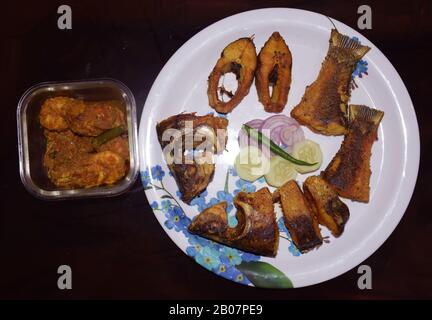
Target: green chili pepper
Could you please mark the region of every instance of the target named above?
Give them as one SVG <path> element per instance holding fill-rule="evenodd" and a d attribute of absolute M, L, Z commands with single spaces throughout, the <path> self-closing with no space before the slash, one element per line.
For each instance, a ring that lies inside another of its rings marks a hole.
<path fill-rule="evenodd" d="M 123 127 L 119 126 L 120 127 L 115 127 L 104 132 L 99 135 L 93 139 L 93 148 L 97 148 L 111 140 L 121 135 L 125 131 Z"/>
<path fill-rule="evenodd" d="M 280 147 L 259 131 L 245 124 L 243 124 L 242 129 L 246 131 L 247 134 L 255 140 L 265 145 L 271 149 L 269 150 L 281 157 L 295 164 L 299 165 L 308 166 L 313 166 L 317 164 L 315 163 L 310 163 L 294 158 Z"/>

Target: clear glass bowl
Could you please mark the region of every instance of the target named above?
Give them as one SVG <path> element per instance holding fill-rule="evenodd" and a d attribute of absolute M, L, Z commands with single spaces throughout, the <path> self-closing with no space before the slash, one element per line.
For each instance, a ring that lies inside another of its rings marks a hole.
<path fill-rule="evenodd" d="M 20 166 L 19 167 L 21 180 L 28 191 L 33 195 L 39 198 L 49 200 L 57 200 L 71 198 L 79 198 L 113 196 L 123 193 L 133 184 L 137 177 L 139 164 L 137 148 L 137 125 L 135 100 L 130 90 L 122 83 L 113 79 L 97 79 L 81 81 L 41 83 L 30 88 L 23 94 L 19 102 L 17 110 L 18 144 Z M 91 101 L 110 100 L 119 100 L 123 102 L 127 123 L 130 154 L 130 166 L 128 174 L 121 180 L 112 185 L 83 189 L 62 189 L 57 187 L 48 179 L 46 170 L 43 166 L 43 159 L 46 147 L 46 141 L 39 120 L 39 113 L 44 100 L 55 96 L 67 96 Z"/>

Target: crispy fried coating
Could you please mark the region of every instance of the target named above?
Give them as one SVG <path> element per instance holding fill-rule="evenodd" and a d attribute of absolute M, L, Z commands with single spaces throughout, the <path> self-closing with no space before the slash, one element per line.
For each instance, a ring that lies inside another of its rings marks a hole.
<path fill-rule="evenodd" d="M 332 28 L 327 56 L 322 64 L 318 77 L 310 86 L 307 86 L 301 101 L 291 112 L 292 117 L 315 132 L 327 135 L 341 135 L 345 134 L 347 130 L 346 113 L 348 101 L 350 97 L 350 85 L 352 78 L 352 74 L 358 61 L 371 49 L 362 45 Z"/>
<path fill-rule="evenodd" d="M 252 38 L 241 38 L 231 43 L 223 50 L 221 55 L 211 73 L 208 80 L 208 89 L 207 93 L 209 101 L 209 105 L 218 112 L 226 114 L 232 111 L 242 100 L 249 92 L 249 90 L 254 78 L 257 62 L 257 57 L 254 44 Z M 229 101 L 225 102 L 218 97 L 219 85 L 219 80 L 224 74 L 232 71 L 236 76 L 238 83 L 237 89 Z"/>
<path fill-rule="evenodd" d="M 303 191 L 320 224 L 326 226 L 332 233 L 335 237 L 339 237 L 343 233 L 344 227 L 349 218 L 349 210 L 346 204 L 341 201 L 336 191 L 320 176 L 309 176 L 303 184 Z"/>
<path fill-rule="evenodd" d="M 44 158 L 44 165 L 47 170 L 49 179 L 58 187 L 67 188 L 89 188 L 105 184 L 112 184 L 121 179 L 126 173 L 127 169 L 125 165 L 125 160 L 117 153 L 110 151 L 93 152 L 92 139 L 89 137 L 76 136 L 72 131 L 58 132 L 45 130 L 45 135 L 47 139 L 47 149 Z"/>
<path fill-rule="evenodd" d="M 194 113 L 185 113 L 172 116 L 158 123 L 156 127 L 159 142 L 163 150 L 169 168 L 174 177 L 182 195 L 181 199 L 187 203 L 204 191 L 212 180 L 214 175 L 215 167 L 213 160 L 213 154 L 223 152 L 227 139 L 227 130 L 228 120 L 220 117 L 216 117 L 212 115 L 198 116 Z M 209 141 L 210 146 L 205 152 L 207 156 L 202 158 L 204 161 L 200 162 L 194 157 L 191 159 L 186 159 L 186 153 L 193 154 L 201 144 Z M 181 145 L 176 152 L 180 151 L 180 157 L 175 156 L 176 150 L 164 149 L 171 146 L 174 147 L 179 141 Z M 188 139 L 194 141 L 190 146 L 192 150 L 187 150 L 186 145 Z"/>
<path fill-rule="evenodd" d="M 267 188 L 262 188 L 256 192 L 250 193 L 241 192 L 234 198 L 234 204 L 237 209 L 236 216 L 238 223 L 236 227 L 232 228 L 228 225 L 227 211 L 227 202 L 221 202 L 203 211 L 193 220 L 189 226 L 189 231 L 217 242 L 259 255 L 270 256 L 275 256 L 277 252 L 279 237 L 279 231 L 277 226 L 273 203 L 271 194 Z"/>
<path fill-rule="evenodd" d="M 40 115 L 40 122 L 43 127 L 49 130 L 56 131 L 64 131 L 69 129 L 69 123 L 66 117 L 70 109 L 71 110 L 83 110 L 84 106 L 82 100 L 75 99 L 67 97 L 60 97 L 47 98 L 43 104 L 41 108 Z"/>
<path fill-rule="evenodd" d="M 322 238 L 317 220 L 314 213 L 295 180 L 290 180 L 274 192 L 274 200 L 280 202 L 282 208 L 284 223 L 287 228 L 296 247 L 303 253 L 308 251 L 322 244 Z"/>
<path fill-rule="evenodd" d="M 40 122 L 43 127 L 49 130 L 56 131 L 64 131 L 69 129 L 78 134 L 86 136 L 96 136 L 109 129 L 116 127 L 125 125 L 124 113 L 117 107 L 115 101 L 85 102 L 82 100 L 62 96 L 46 99 L 41 108 L 40 115 Z"/>
<path fill-rule="evenodd" d="M 264 106 L 265 111 L 270 112 L 278 113 L 282 112 L 287 102 L 291 81 L 292 55 L 282 36 L 278 32 L 274 32 L 267 41 L 261 50 L 258 56 L 258 64 L 256 72 L 256 80 L 255 82 L 259 100 Z M 270 87 L 272 87 L 272 92 L 270 95 Z"/>
<path fill-rule="evenodd" d="M 369 185 L 371 173 L 370 164 L 371 151 L 373 143 L 377 138 L 377 131 L 380 123 L 384 115 L 384 112 L 361 105 L 349 105 L 349 123 L 348 132 L 345 136 L 340 148 L 328 166 L 322 174 L 325 180 L 336 189 L 337 193 L 343 197 L 362 202 L 369 202 L 370 185 Z"/>
<path fill-rule="evenodd" d="M 110 140 L 96 149 L 98 152 L 103 151 L 111 151 L 116 153 L 125 159 L 129 159 L 129 149 L 128 138 L 123 136 L 120 136 Z"/>

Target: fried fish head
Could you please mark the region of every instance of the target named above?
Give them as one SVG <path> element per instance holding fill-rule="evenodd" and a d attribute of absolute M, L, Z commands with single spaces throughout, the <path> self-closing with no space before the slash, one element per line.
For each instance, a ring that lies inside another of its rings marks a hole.
<path fill-rule="evenodd" d="M 250 193 L 240 192 L 234 200 L 234 204 L 237 209 L 236 216 L 238 223 L 234 228 L 229 227 L 226 210 L 227 206 L 226 202 L 221 202 L 203 211 L 193 220 L 189 226 L 189 231 L 198 235 L 205 237 L 223 244 L 260 255 L 271 256 L 275 256 L 277 252 L 279 238 L 279 234 L 271 195 L 267 188 L 263 188 L 254 193 Z"/>

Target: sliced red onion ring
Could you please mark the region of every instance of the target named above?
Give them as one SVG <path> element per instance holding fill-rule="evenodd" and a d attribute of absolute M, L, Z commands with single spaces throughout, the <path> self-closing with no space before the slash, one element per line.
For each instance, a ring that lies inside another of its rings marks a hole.
<path fill-rule="evenodd" d="M 281 130 L 280 135 L 280 139 L 285 146 L 286 146 L 285 149 L 288 153 L 292 152 L 292 148 L 294 144 L 305 139 L 304 134 L 304 133 L 301 127 L 299 126 L 291 125 L 293 126 L 288 126 Z"/>
<path fill-rule="evenodd" d="M 263 120 L 259 119 L 255 119 L 248 122 L 246 124 L 251 127 L 261 131 L 265 135 L 288 152 L 292 152 L 292 148 L 295 143 L 304 140 L 304 134 L 302 128 L 296 120 L 290 117 L 283 115 L 275 115 Z M 258 146 L 258 141 L 249 138 L 245 131 L 240 130 L 239 135 L 239 144 L 241 148 L 249 145 L 252 146 Z M 273 155 L 270 151 L 268 147 L 263 146 L 262 150 L 263 154 L 269 157 Z"/>

